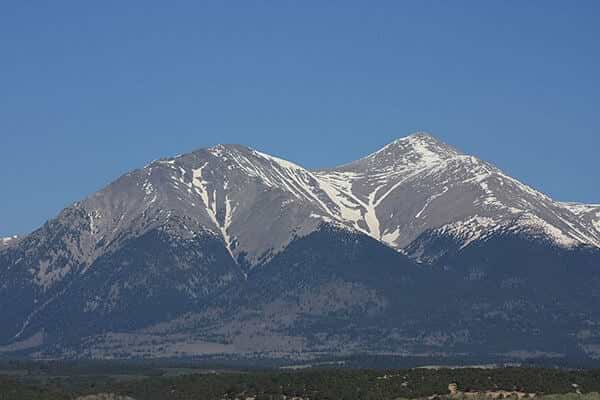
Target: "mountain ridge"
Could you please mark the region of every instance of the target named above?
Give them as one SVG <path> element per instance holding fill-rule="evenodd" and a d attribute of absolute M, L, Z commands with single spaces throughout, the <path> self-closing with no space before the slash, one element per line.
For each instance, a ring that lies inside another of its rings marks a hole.
<path fill-rule="evenodd" d="M 101 190 L 63 210 L 57 218 L 66 220 L 68 224 L 87 224 L 76 239 L 77 245 L 68 244 L 70 258 L 89 265 L 95 258 L 133 233 L 137 235 L 158 226 L 168 226 L 180 236 L 188 238 L 198 233 L 209 232 L 221 238 L 234 261 L 250 268 L 279 252 L 294 238 L 313 232 L 322 221 L 364 233 L 402 253 L 425 231 L 443 231 L 463 240 L 464 246 L 495 231 L 521 231 L 550 239 L 559 246 L 600 245 L 600 207 L 558 202 L 510 177 L 490 164 L 465 154 L 425 133 L 419 132 L 396 140 L 363 158 L 331 169 L 310 171 L 296 164 L 241 145 L 218 145 L 169 158 L 153 161 L 143 168 L 126 173 Z M 26 236 L 2 241 L 3 248 L 27 240 Z M 257 204 L 262 202 L 271 203 L 280 210 L 274 214 Z M 268 239 L 257 237 L 256 228 L 270 232 Z M 59 277 L 67 271 L 63 269 L 51 276 Z M 41 268 L 38 276 L 50 275 Z M 507 187 L 515 193 L 504 195 Z M 85 220 L 75 222 L 76 215 Z"/>
<path fill-rule="evenodd" d="M 352 220 L 357 215 L 346 217 L 340 214 L 356 212 L 356 208 L 366 208 L 366 214 L 373 218 L 373 210 L 369 210 L 368 195 L 376 197 L 378 193 L 359 194 L 359 199 L 350 190 L 340 191 L 340 176 L 345 176 L 351 179 L 354 172 L 349 170 L 354 166 L 364 164 L 383 163 L 386 170 L 410 167 L 414 170 L 419 168 L 440 167 L 446 162 L 463 162 L 469 164 L 485 173 L 485 169 L 492 169 L 494 173 L 501 174 L 502 178 L 515 182 L 528 192 L 533 193 L 555 203 L 576 216 L 586 215 L 595 210 L 598 206 L 577 203 L 561 202 L 555 201 L 546 195 L 510 177 L 492 165 L 473 156 L 464 153 L 438 140 L 432 135 L 426 132 L 416 132 L 408 136 L 399 138 L 387 144 L 380 149 L 357 160 L 334 167 L 311 170 L 304 168 L 298 164 L 264 153 L 240 144 L 219 144 L 172 157 L 162 158 L 149 163 L 144 168 L 125 173 L 109 186 L 122 179 L 136 173 L 141 173 L 160 165 L 170 165 L 177 164 L 177 160 L 188 158 L 200 154 L 207 153 L 219 157 L 237 152 L 241 154 L 253 154 L 280 165 L 285 169 L 299 170 L 309 178 L 318 181 L 318 188 L 326 192 L 325 203 L 320 197 L 322 193 L 315 196 L 312 190 L 300 190 L 301 195 L 309 195 L 311 200 L 319 203 L 320 208 L 327 212 L 319 217 L 332 218 L 336 221 L 369 234 L 376 239 L 382 239 L 385 233 L 377 232 L 372 224 L 378 224 L 378 221 L 364 221 L 364 226 L 359 226 Z M 399 165 L 394 157 L 394 152 L 389 150 L 399 146 L 405 147 L 412 146 L 414 150 L 408 154 L 413 157 L 412 161 L 404 159 L 404 165 Z M 336 190 L 355 203 L 350 207 L 340 206 L 340 201 L 335 205 L 345 209 L 340 212 L 331 211 L 331 204 L 323 204 L 337 199 Z M 581 242 L 600 246 L 600 237 L 584 237 L 580 236 L 576 238 Z M 272 186 L 273 182 L 263 174 L 246 168 L 244 172 L 261 178 Z M 429 204 L 426 200 L 414 217 L 421 217 Z M 382 193 L 381 197 L 385 197 L 399 187 L 398 182 L 396 186 L 391 186 L 392 191 Z M 296 181 L 291 185 L 284 185 L 289 190 L 294 192 Z M 144 190 L 152 191 L 152 185 L 148 183 Z M 376 171 L 377 178 L 381 180 L 382 171 Z M 433 201 L 438 197 L 435 193 L 427 201 Z M 76 205 L 89 199 L 92 195 L 73 204 Z M 192 173 L 201 174 L 201 168 L 196 168 Z M 391 154 L 391 159 L 383 157 L 386 152 Z M 438 151 L 430 151 L 427 146 L 433 146 Z M 223 235 L 221 222 L 217 222 L 219 229 Z M 600 229 L 600 223 L 596 222 L 597 227 L 593 226 L 594 230 Z M 193 186 L 197 186 L 194 177 L 191 182 Z M 593 222 L 588 222 L 586 228 L 590 228 Z M 208 214 L 216 214 L 215 209 Z M 342 182 L 342 184 L 347 186 L 349 182 Z M 383 199 L 377 199 L 380 205 Z M 367 170 L 373 166 L 366 166 Z M 472 179 L 481 179 L 479 176 Z M 421 162 L 418 158 L 426 160 Z M 588 212 L 583 212 L 584 207 Z M 394 232 L 388 232 L 388 236 Z M 6 243 L 10 240 L 2 240 Z M 424 155 L 429 156 L 427 160 Z M 247 163 L 247 167 L 252 163 Z"/>
<path fill-rule="evenodd" d="M 405 352 L 437 351 L 441 342 L 457 352 L 474 345 L 480 352 L 493 347 L 484 328 L 465 330 L 462 324 L 492 320 L 503 329 L 516 329 L 515 344 L 532 346 L 528 338 L 535 330 L 526 318 L 538 319 L 548 343 L 564 335 L 584 335 L 571 345 L 595 357 L 596 319 L 596 265 L 600 265 L 600 207 L 558 202 L 509 176 L 491 164 L 464 153 L 422 132 L 398 139 L 357 161 L 328 169 L 312 170 L 242 145 L 217 145 L 153 162 L 125 174 L 97 192 L 72 204 L 37 230 L 0 247 L 0 354 L 16 348 L 63 356 L 96 349 L 103 357 L 130 351 L 123 338 L 141 341 L 153 326 L 171 326 L 169 336 L 147 339 L 180 349 L 187 340 L 204 351 L 208 342 L 222 350 L 279 354 L 290 340 L 296 352 L 334 351 Z M 568 291 L 543 278 L 545 265 L 570 289 L 583 286 L 586 295 L 570 301 Z M 551 333 L 548 319 L 530 314 L 545 308 L 573 323 Z M 454 298 L 449 283 L 477 294 L 469 304 Z M 184 315 L 201 322 L 197 332 L 177 320 Z M 558 301 L 537 292 L 546 289 L 560 294 Z M 251 322 L 256 339 L 250 340 L 243 326 Z M 524 298 L 520 291 L 527 287 L 538 288 Z M 395 299 L 399 287 L 410 297 Z M 139 346 L 139 354 L 156 355 Z M 266 295 L 258 298 L 252 288 Z"/>

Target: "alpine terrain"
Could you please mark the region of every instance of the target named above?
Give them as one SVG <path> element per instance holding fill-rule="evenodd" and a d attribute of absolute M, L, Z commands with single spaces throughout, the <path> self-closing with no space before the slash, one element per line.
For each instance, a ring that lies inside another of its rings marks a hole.
<path fill-rule="evenodd" d="M 8 356 L 103 358 L 208 356 L 309 359 L 345 355 L 468 357 L 476 359 L 600 358 L 600 206 L 558 202 L 509 176 L 491 164 L 464 153 L 422 132 L 397 140 L 364 158 L 330 169 L 312 170 L 241 145 L 220 145 L 157 161 L 127 174 L 82 201 L 76 202 L 29 235 L 0 240 L 0 354 Z"/>

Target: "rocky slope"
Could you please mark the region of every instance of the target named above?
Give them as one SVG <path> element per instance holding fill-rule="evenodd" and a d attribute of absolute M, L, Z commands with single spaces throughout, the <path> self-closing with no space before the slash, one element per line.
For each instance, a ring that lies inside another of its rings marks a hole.
<path fill-rule="evenodd" d="M 398 140 L 357 161 L 328 170 L 310 171 L 290 162 L 238 145 L 220 145 L 172 158 L 158 160 L 125 175 L 93 195 L 70 206 L 30 235 L 2 241 L 0 252 L 0 353 L 21 352 L 61 356 L 155 356 L 221 353 L 234 354 L 297 354 L 372 352 L 410 354 L 435 352 L 492 354 L 534 350 L 547 355 L 561 342 L 559 354 L 599 355 L 598 274 L 600 267 L 600 207 L 557 202 L 475 157 L 466 155 L 426 134 L 419 133 Z M 493 332 L 513 332 L 509 339 Z M 563 325 L 553 331 L 558 318 Z"/>
<path fill-rule="evenodd" d="M 328 188 L 333 197 L 338 199 L 345 219 L 350 221 L 356 228 L 401 251 L 424 232 L 433 229 L 440 229 L 461 239 L 463 246 L 499 229 L 521 230 L 546 237 L 563 246 L 589 245 L 600 247 L 600 235 L 591 226 L 587 216 L 574 212 L 573 207 L 560 203 L 504 174 L 501 170 L 473 156 L 466 155 L 426 134 L 416 134 L 398 140 L 362 159 L 333 169 L 318 172 L 316 176 L 329 184 Z"/>

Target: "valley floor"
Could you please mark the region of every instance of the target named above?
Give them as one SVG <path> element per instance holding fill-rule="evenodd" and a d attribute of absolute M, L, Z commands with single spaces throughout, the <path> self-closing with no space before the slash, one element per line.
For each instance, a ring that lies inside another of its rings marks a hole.
<path fill-rule="evenodd" d="M 528 398 L 558 400 L 600 400 L 600 370 L 569 370 L 542 368 L 464 368 L 371 370 L 341 369 L 310 369 L 294 372 L 279 370 L 248 370 L 202 369 L 190 367 L 166 367 L 153 364 L 76 364 L 12 362 L 0 364 L 0 400 L 52 399 L 109 400 L 138 400 L 189 399 L 202 400 L 225 399 L 316 399 L 380 399 L 487 400 L 507 398 L 516 399 Z M 448 389 L 455 389 L 453 394 Z"/>

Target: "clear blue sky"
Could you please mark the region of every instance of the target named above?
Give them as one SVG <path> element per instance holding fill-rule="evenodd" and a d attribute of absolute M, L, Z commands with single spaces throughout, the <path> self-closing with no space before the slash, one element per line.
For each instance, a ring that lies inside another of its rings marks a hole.
<path fill-rule="evenodd" d="M 85 1 L 6 1 L 0 3 L 0 235 L 29 232 L 59 212 L 63 207 L 94 192 L 123 173 L 155 159 L 219 143 L 242 143 L 310 167 L 332 166 L 355 159 L 415 130 L 426 130 L 458 148 L 492 162 L 510 174 L 560 200 L 600 202 L 600 1 L 594 1 L 327 1 Z"/>

